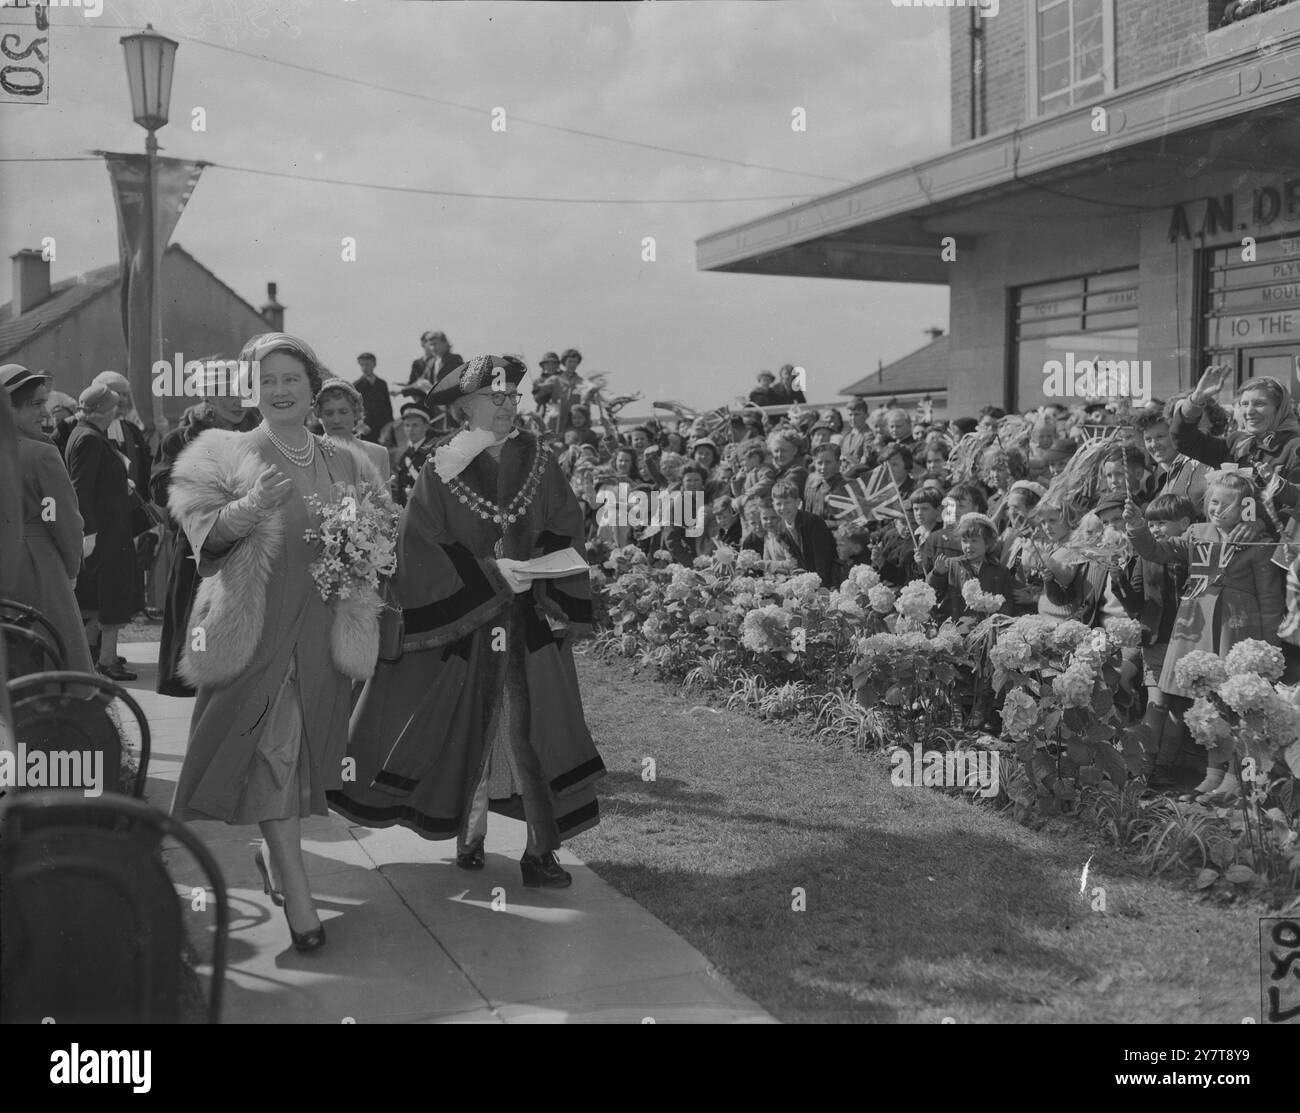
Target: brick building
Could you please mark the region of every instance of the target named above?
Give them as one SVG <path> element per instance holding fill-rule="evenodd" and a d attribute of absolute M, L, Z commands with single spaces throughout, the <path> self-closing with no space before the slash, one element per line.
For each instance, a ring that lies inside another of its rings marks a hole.
<path fill-rule="evenodd" d="M 707 270 L 949 285 L 948 411 L 971 414 L 987 402 L 1023 410 L 1046 401 L 1046 364 L 1108 360 L 1148 368 L 1156 397 L 1189 385 L 1208 361 L 1231 362 L 1239 378 L 1271 373 L 1294 386 L 1300 347 L 1300 1 L 1223 25 L 1237 6 L 1221 0 L 1001 0 L 996 16 L 961 7 L 950 12 L 951 143 L 934 157 L 697 241 L 697 265 Z"/>

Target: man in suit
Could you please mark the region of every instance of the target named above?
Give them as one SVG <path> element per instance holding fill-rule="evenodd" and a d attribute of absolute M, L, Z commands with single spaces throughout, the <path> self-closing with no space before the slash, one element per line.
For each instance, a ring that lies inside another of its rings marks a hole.
<path fill-rule="evenodd" d="M 364 409 L 364 422 L 367 428 L 361 435 L 361 439 L 378 444 L 380 434 L 394 419 L 391 399 L 387 382 L 375 374 L 377 359 L 372 353 L 363 352 L 356 358 L 362 374 L 353 384 L 361 395 Z"/>
<path fill-rule="evenodd" d="M 771 488 L 771 502 L 796 550 L 795 556 L 803 570 L 817 573 L 826 588 L 833 587 L 836 546 L 833 533 L 822 518 L 801 509 L 801 494 L 797 485 L 787 480 L 778 480 Z"/>
<path fill-rule="evenodd" d="M 79 397 L 79 420 L 68 438 L 66 460 L 83 522 L 83 553 L 85 561 L 75 589 L 92 647 L 98 642 L 98 671 L 112 680 L 123 681 L 138 678 L 117 657 L 117 639 L 120 626 L 129 622 L 134 612 L 133 586 L 136 565 L 131 529 L 131 488 L 126 462 L 106 436 L 109 427 L 118 415 L 119 395 L 102 382 L 88 387 Z"/>

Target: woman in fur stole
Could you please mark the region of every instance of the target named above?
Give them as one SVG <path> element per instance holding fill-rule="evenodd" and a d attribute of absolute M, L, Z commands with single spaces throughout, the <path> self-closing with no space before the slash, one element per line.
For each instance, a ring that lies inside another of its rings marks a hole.
<path fill-rule="evenodd" d="M 260 850 L 254 858 L 273 902 L 284 905 L 293 945 L 301 951 L 322 946 L 325 937 L 312 900 L 300 840 L 301 816 L 327 813 L 326 792 L 341 783 L 352 683 L 370 676 L 378 653 L 378 611 L 355 600 L 327 605 L 308 571 L 319 547 L 303 538 L 316 519 L 305 501 L 311 495 L 333 502 L 333 485 L 368 482 L 381 490 L 383 482 L 360 450 L 311 435 L 304 425 L 321 382 L 320 363 L 307 343 L 281 333 L 266 333 L 250 339 L 238 357 L 259 372 L 261 424 L 248 433 L 208 429 L 181 452 L 172 469 L 168 505 L 196 555 L 201 578 L 179 671 L 197 690 L 189 741 L 172 809 L 182 819 L 219 819 L 234 825 L 260 824 L 270 864 Z"/>
<path fill-rule="evenodd" d="M 438 447 L 416 481 L 402 523 L 396 584 L 404 624 L 397 661 L 382 661 L 354 711 L 348 753 L 356 762 L 356 780 L 328 797 L 334 809 L 366 827 L 401 824 L 432 840 L 458 838 L 457 864 L 464 869 L 482 869 L 488 807 L 527 821 L 527 844 L 520 866 L 525 886 L 565 887 L 572 879 L 555 858 L 561 840 L 599 821 L 593 783 L 606 772 L 586 726 L 572 653 L 572 640 L 592 622 L 588 573 L 533 582 L 520 564 L 536 556 L 570 548 L 583 552 L 583 513 L 553 454 L 537 435 L 513 427 L 525 365 L 511 358 L 480 357 L 440 378 L 426 402 L 446 405 L 465 427 Z"/>

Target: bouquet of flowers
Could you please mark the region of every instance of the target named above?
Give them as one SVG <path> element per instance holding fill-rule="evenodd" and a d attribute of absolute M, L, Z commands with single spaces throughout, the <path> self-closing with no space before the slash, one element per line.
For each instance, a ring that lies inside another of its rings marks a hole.
<path fill-rule="evenodd" d="M 368 483 L 362 483 L 355 489 L 343 483 L 335 483 L 331 500 L 327 502 L 314 495 L 306 499 L 308 506 L 318 518 L 319 525 L 305 531 L 304 540 L 321 546 L 321 554 L 308 568 L 323 600 L 347 600 L 355 597 L 377 602 L 381 578 L 395 573 L 398 513 L 391 503 Z"/>

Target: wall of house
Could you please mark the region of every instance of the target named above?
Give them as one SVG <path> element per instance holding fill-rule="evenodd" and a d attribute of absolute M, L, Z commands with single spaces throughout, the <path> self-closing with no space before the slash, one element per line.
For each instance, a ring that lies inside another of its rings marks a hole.
<path fill-rule="evenodd" d="M 164 258 L 159 288 L 162 304 L 163 357 L 169 360 L 179 351 L 185 359 L 199 359 L 214 355 L 232 359 L 249 337 L 269 329 L 262 317 L 187 255 L 172 250 Z M 120 287 L 115 285 L 76 312 L 7 357 L 8 361 L 50 370 L 54 375 L 54 388 L 76 397 L 99 372 L 109 369 L 126 372 L 126 350 L 121 328 Z M 173 422 L 195 399 L 165 397 L 164 413 Z M 137 405 L 143 412 L 148 400 L 136 398 Z"/>

